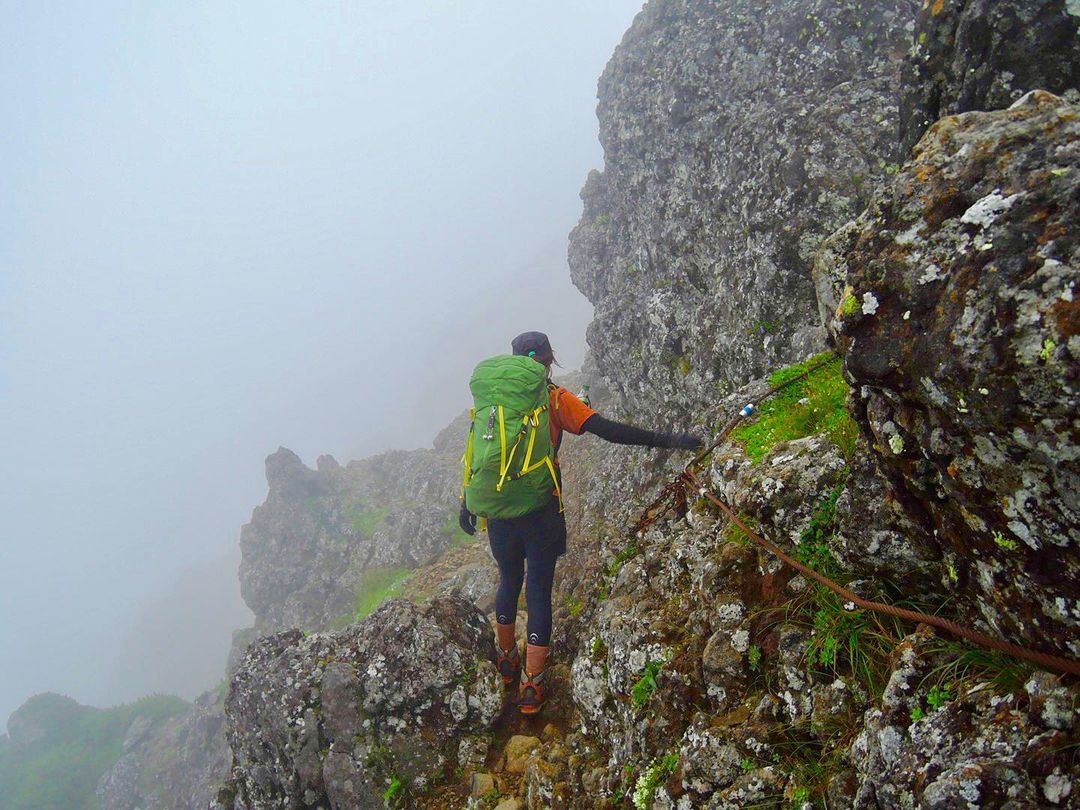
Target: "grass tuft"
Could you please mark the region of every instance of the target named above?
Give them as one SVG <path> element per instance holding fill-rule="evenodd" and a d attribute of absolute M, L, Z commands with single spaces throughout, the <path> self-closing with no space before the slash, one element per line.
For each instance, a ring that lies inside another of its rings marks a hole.
<path fill-rule="evenodd" d="M 825 434 L 839 447 L 845 458 L 851 459 L 858 436 L 858 427 L 846 409 L 846 401 L 850 388 L 843 378 L 838 357 L 834 362 L 826 362 L 831 355 L 825 352 L 805 362 L 781 369 L 769 377 L 770 384 L 776 386 L 801 375 L 809 368 L 825 361 L 824 366 L 812 372 L 807 378 L 792 384 L 761 404 L 754 419 L 739 426 L 731 434 L 732 439 L 741 444 L 753 462 L 758 463 L 776 444 L 818 434 Z"/>
<path fill-rule="evenodd" d="M 377 567 L 364 571 L 356 588 L 354 622 L 359 621 L 372 613 L 386 600 L 401 595 L 405 581 L 411 573 L 410 569 L 402 567 Z"/>

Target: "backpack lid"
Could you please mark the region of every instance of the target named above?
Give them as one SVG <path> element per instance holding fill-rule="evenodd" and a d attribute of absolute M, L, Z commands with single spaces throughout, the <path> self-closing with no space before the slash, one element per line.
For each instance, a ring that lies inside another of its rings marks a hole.
<path fill-rule="evenodd" d="M 533 410 L 547 397 L 547 370 L 544 365 L 528 357 L 511 355 L 499 355 L 480 362 L 476 367 L 470 379 L 470 390 L 477 408 L 498 404 L 510 410 L 522 413 Z"/>

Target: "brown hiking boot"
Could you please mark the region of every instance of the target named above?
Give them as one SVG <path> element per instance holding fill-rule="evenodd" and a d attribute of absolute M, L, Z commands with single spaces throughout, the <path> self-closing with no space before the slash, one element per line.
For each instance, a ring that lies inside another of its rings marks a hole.
<path fill-rule="evenodd" d="M 535 675 L 530 675 L 527 671 L 522 670 L 521 682 L 519 686 L 518 703 L 520 712 L 525 715 L 533 715 L 541 711 L 546 700 L 545 670 Z"/>
<path fill-rule="evenodd" d="M 496 667 L 502 679 L 504 687 L 510 687 L 518 680 L 521 667 L 521 660 L 520 653 L 516 644 L 514 647 L 506 651 L 502 650 L 496 645 L 497 652 Z"/>

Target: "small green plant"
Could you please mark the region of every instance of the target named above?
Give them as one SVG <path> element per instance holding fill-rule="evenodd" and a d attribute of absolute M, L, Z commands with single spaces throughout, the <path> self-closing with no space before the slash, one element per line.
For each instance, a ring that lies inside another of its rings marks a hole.
<path fill-rule="evenodd" d="M 748 658 L 750 667 L 752 671 L 756 672 L 760 670 L 762 655 L 761 648 L 757 645 L 750 645 L 748 652 Z"/>
<path fill-rule="evenodd" d="M 827 576 L 834 577 L 839 573 L 839 567 L 829 547 L 830 542 L 835 532 L 835 522 L 836 504 L 846 485 L 846 481 L 836 485 L 819 504 L 812 516 L 809 526 L 800 535 L 797 551 L 797 556 L 800 562 Z"/>
<path fill-rule="evenodd" d="M 810 801 L 811 795 L 811 789 L 805 786 L 798 786 L 791 791 L 790 800 L 790 806 L 796 809 L 800 808 L 806 803 Z"/>
<path fill-rule="evenodd" d="M 958 584 L 959 578 L 957 570 L 953 562 L 949 561 L 946 565 L 946 570 L 949 581 L 954 585 Z"/>
<path fill-rule="evenodd" d="M 915 707 L 910 710 L 910 717 L 912 722 L 917 722 L 924 718 L 924 713 L 922 708 L 918 706 Z"/>
<path fill-rule="evenodd" d="M 623 564 L 637 555 L 640 550 L 636 542 L 632 542 L 618 552 L 609 567 L 608 576 L 612 578 L 616 577 Z"/>
<path fill-rule="evenodd" d="M 576 618 L 581 615 L 585 607 L 585 605 L 583 601 L 571 595 L 566 597 L 565 603 L 568 613 L 572 618 Z"/>
<path fill-rule="evenodd" d="M 740 443 L 753 462 L 757 463 L 778 443 L 817 434 L 825 434 L 839 447 L 846 458 L 851 458 L 858 436 L 858 427 L 846 409 L 846 400 L 850 389 L 842 375 L 839 362 L 830 361 L 831 354 L 823 353 L 803 363 L 781 369 L 770 376 L 770 384 L 776 386 L 798 377 L 811 368 L 824 363 L 807 377 L 791 384 L 760 405 L 756 418 L 737 427 L 731 434 L 732 439 Z"/>
<path fill-rule="evenodd" d="M 403 788 L 403 784 L 397 775 L 393 775 L 389 786 L 384 793 L 383 797 L 385 802 L 391 805 L 401 792 Z"/>
<path fill-rule="evenodd" d="M 653 760 L 650 764 L 638 777 L 632 798 L 633 804 L 636 810 L 649 810 L 653 805 L 653 800 L 656 788 L 673 774 L 678 765 L 679 758 L 677 752 L 670 752 L 660 760 Z"/>
<path fill-rule="evenodd" d="M 995 532 L 993 536 L 994 543 L 999 547 L 1007 551 L 1016 551 L 1019 547 L 1017 541 L 1011 538 L 1007 538 L 1000 532 Z"/>
<path fill-rule="evenodd" d="M 1050 338 L 1045 338 L 1042 348 L 1039 354 L 1041 358 L 1045 363 L 1050 361 L 1057 346 L 1056 342 Z"/>
<path fill-rule="evenodd" d="M 600 636 L 594 636 L 590 646 L 591 657 L 595 662 L 606 656 L 606 647 Z"/>
<path fill-rule="evenodd" d="M 1023 692 L 1024 684 L 1029 680 L 1034 667 L 1027 662 L 1001 652 L 971 646 L 963 642 L 936 637 L 928 650 L 944 661 L 924 678 L 924 683 L 947 684 L 946 692 L 956 693 L 979 684 L 988 684 L 999 694 Z"/>
<path fill-rule="evenodd" d="M 952 700 L 953 696 L 950 688 L 951 685 L 936 685 L 932 687 L 927 694 L 927 703 L 933 711 L 937 711 Z"/>
<path fill-rule="evenodd" d="M 752 760 L 748 758 L 743 758 L 740 762 L 740 767 L 743 772 L 746 773 L 756 769 L 757 763 Z"/>
<path fill-rule="evenodd" d="M 657 676 L 666 662 L 663 658 L 647 662 L 641 676 L 631 689 L 631 696 L 634 706 L 641 707 L 647 703 L 658 686 Z"/>
<path fill-rule="evenodd" d="M 858 299 L 850 290 L 845 296 L 839 307 L 840 314 L 845 317 L 853 315 L 860 310 L 860 304 Z"/>
<path fill-rule="evenodd" d="M 596 217 L 593 222 L 593 227 L 598 229 L 604 227 L 609 224 L 610 218 L 608 214 L 604 213 Z"/>

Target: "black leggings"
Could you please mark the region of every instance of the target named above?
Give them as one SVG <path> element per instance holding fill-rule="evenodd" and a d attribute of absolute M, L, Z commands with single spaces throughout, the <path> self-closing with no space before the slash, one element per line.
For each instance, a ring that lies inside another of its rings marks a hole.
<path fill-rule="evenodd" d="M 501 624 L 515 624 L 517 605 L 523 582 L 526 586 L 526 601 L 528 613 L 527 636 L 530 645 L 549 646 L 552 623 L 551 595 L 555 566 L 558 558 L 566 549 L 566 530 L 564 517 L 559 511 L 557 499 L 546 507 L 522 517 L 503 520 L 489 519 L 487 525 L 491 550 L 499 567 L 500 579 L 495 602 L 497 621 Z"/>

